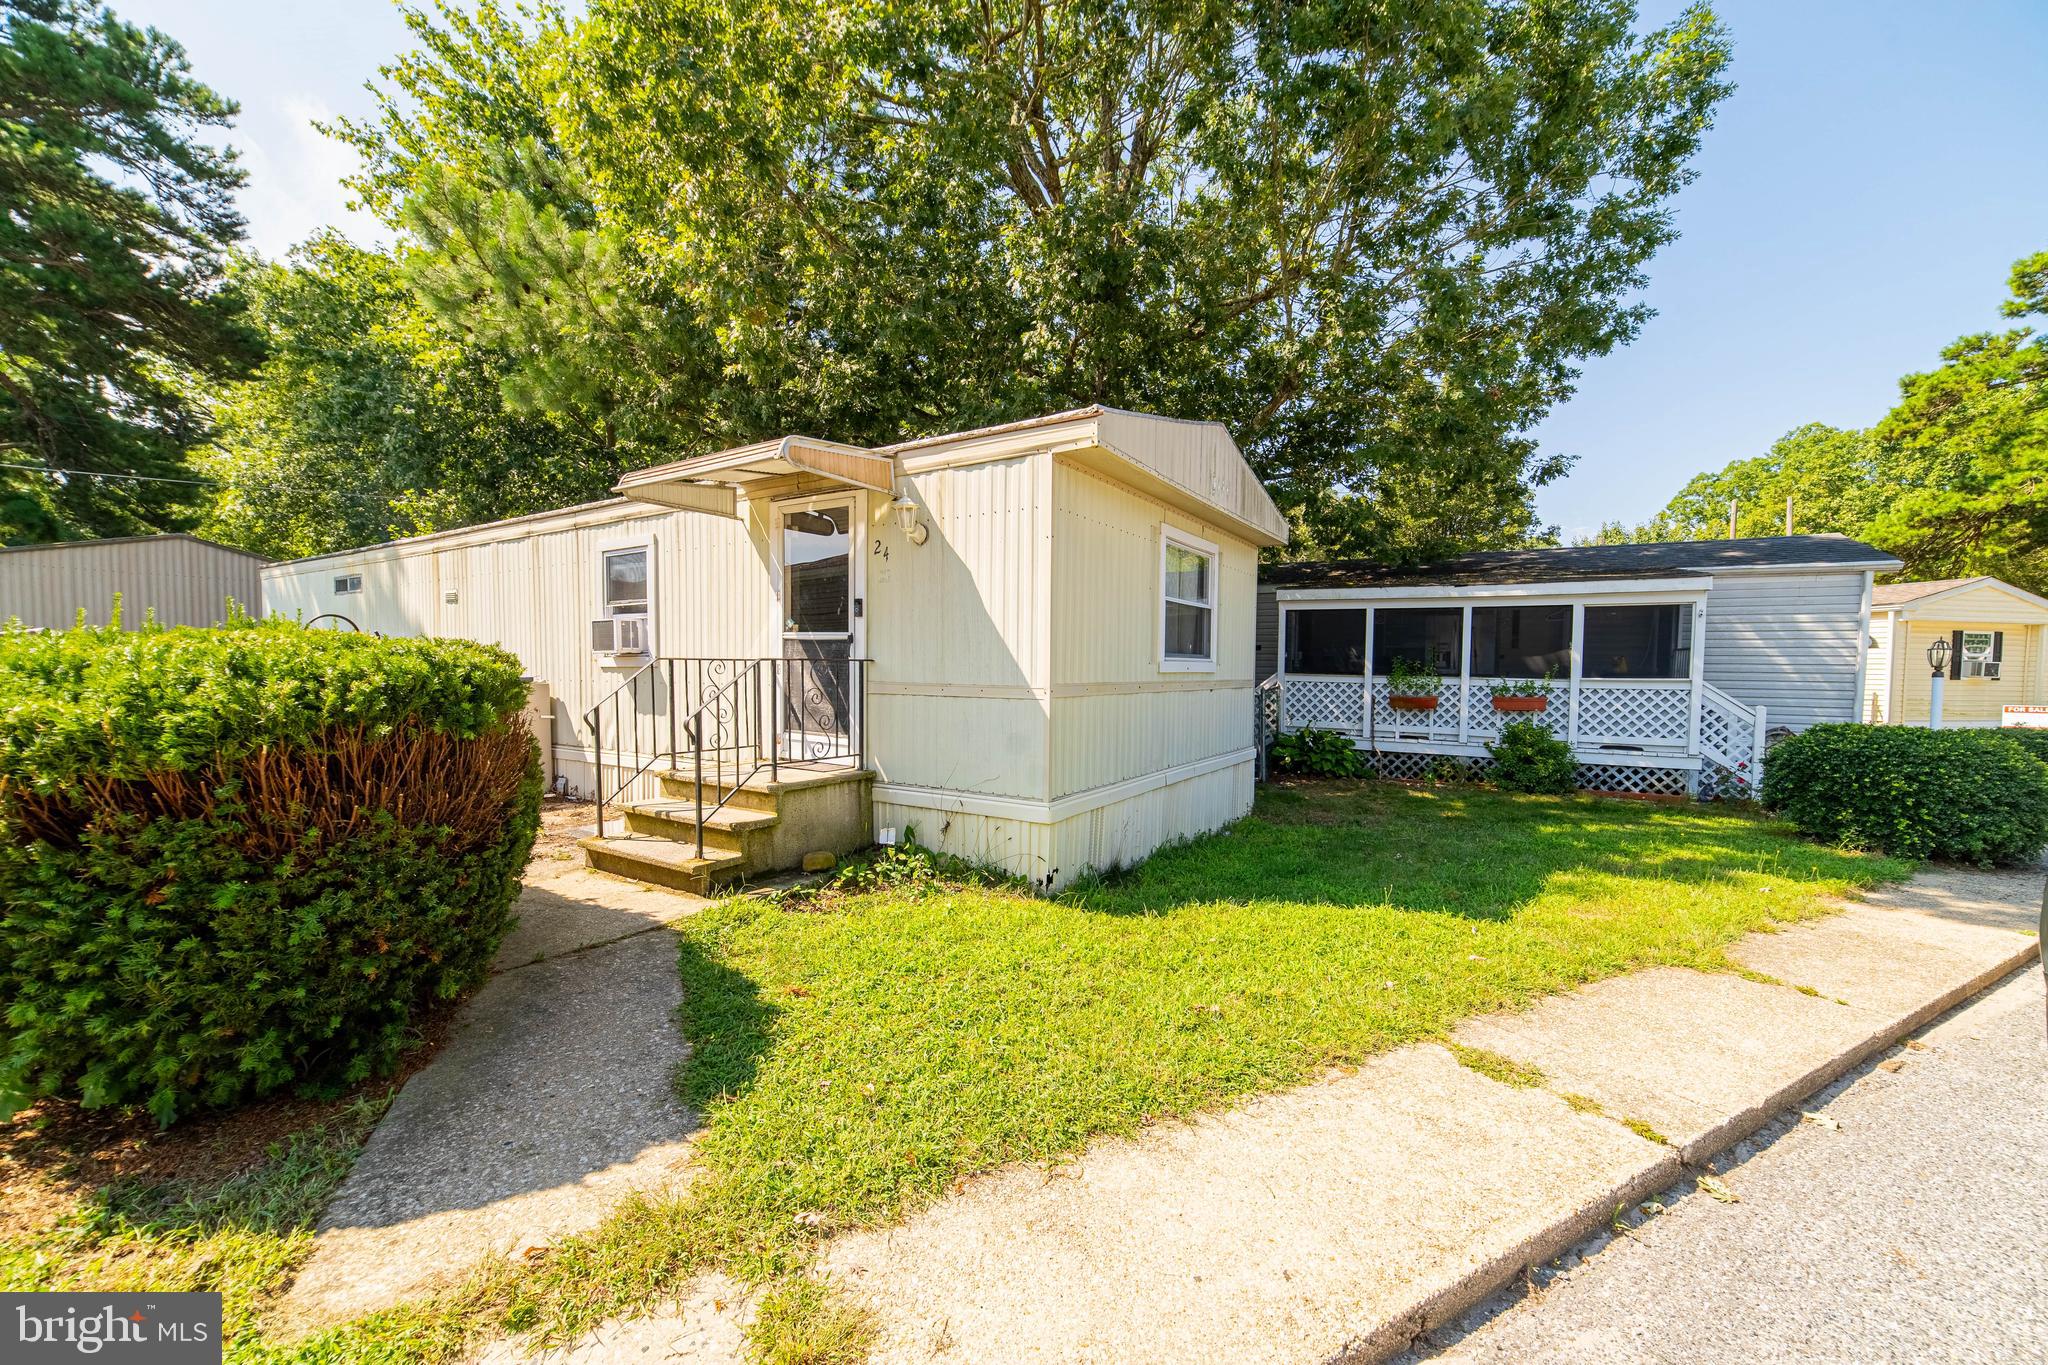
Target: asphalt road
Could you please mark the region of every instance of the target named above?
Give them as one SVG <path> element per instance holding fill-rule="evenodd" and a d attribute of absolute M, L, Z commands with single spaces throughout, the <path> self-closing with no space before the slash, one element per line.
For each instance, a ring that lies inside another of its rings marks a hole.
<path fill-rule="evenodd" d="M 2048 1362 L 2048 1063 L 2041 968 L 2036 964 L 1995 988 L 1806 1103 L 1819 1122 L 1788 1115 L 1710 1164 L 1737 1203 L 1720 1202 L 1691 1182 L 1657 1197 L 1664 1209 L 1630 1213 L 1631 1231 L 1594 1238 L 1531 1280 L 1424 1339 L 1405 1361 L 1536 1362 L 1743 1362 Z"/>

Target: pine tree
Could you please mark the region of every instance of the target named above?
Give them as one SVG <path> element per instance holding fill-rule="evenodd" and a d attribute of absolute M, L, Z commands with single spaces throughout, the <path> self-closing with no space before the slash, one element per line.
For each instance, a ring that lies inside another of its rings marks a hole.
<path fill-rule="evenodd" d="M 174 40 L 73 0 L 0 0 L 0 238 L 0 464 L 30 468 L 0 468 L 0 537 L 11 543 L 171 530 L 189 522 L 203 488 L 189 481 L 188 452 L 206 438 L 204 417 L 182 396 L 188 377 L 225 378 L 248 368 L 258 349 L 236 296 L 222 288 L 226 252 L 244 231 L 231 197 L 244 180 L 232 154 L 199 140 L 205 129 L 225 127 L 237 107 L 191 77 L 184 51 Z"/>

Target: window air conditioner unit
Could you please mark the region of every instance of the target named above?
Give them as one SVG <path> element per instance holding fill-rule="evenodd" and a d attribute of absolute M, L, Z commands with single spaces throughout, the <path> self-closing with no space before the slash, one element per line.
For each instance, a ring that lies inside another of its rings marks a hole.
<path fill-rule="evenodd" d="M 637 655 L 648 653 L 648 618 L 644 615 L 623 615 L 595 619 L 590 623 L 593 653 L 609 655 Z"/>

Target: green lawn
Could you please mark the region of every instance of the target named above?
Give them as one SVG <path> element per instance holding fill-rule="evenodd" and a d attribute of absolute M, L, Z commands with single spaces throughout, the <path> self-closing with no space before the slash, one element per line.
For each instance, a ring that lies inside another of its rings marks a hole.
<path fill-rule="evenodd" d="M 791 901 L 727 900 L 680 925 L 685 1029 L 696 1050 L 678 1083 L 707 1123 L 696 1153 L 703 1175 L 684 1202 L 633 1205 L 529 1271 L 491 1275 L 468 1293 L 366 1322 L 316 1343 L 324 1359 L 421 1358 L 449 1351 L 470 1331 L 539 1326 L 564 1335 L 640 1303 L 707 1264 L 783 1285 L 760 1334 L 775 1359 L 822 1360 L 858 1355 L 860 1328 L 797 1276 L 817 1242 L 837 1229 L 893 1218 L 968 1174 L 1012 1160 L 1057 1160 L 1094 1138 L 1287 1085 L 1406 1042 L 1441 1036 L 1459 1019 L 1648 964 L 1728 969 L 1722 949 L 1743 932 L 1824 912 L 1823 897 L 1906 874 L 1906 864 L 1812 846 L 1742 812 L 1702 807 L 1500 795 L 1473 789 L 1332 784 L 1266 789 L 1246 822 L 1049 901 L 1006 886 L 916 875 L 916 859 L 892 858 L 874 887 Z"/>

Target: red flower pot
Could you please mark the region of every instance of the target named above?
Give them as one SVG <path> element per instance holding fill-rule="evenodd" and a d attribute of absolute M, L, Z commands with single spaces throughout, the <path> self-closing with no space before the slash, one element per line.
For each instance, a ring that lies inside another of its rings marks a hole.
<path fill-rule="evenodd" d="M 1548 697 L 1544 695 L 1520 695 L 1506 696 L 1496 695 L 1491 698 L 1494 709 L 1501 712 L 1541 712 L 1547 709 Z"/>
<path fill-rule="evenodd" d="M 1388 700 L 1392 709 L 1410 711 L 1431 711 L 1438 708 L 1440 700 L 1439 696 L 1433 695 L 1391 695 Z"/>

